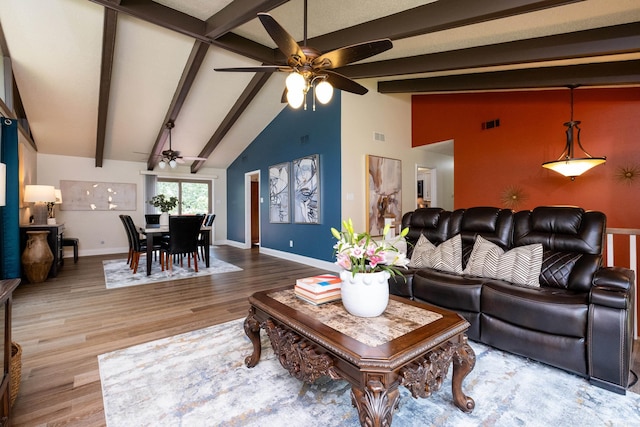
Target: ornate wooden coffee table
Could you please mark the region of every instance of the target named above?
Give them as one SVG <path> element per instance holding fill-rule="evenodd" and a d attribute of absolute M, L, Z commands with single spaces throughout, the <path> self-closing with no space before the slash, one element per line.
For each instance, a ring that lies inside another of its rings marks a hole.
<path fill-rule="evenodd" d="M 275 354 L 282 366 L 298 379 L 311 383 L 322 376 L 347 380 L 352 386 L 352 402 L 358 411 L 361 426 L 391 426 L 393 413 L 398 407 L 399 385 L 407 386 L 414 398 L 427 397 L 440 388 L 447 374 L 449 367 L 453 363 L 452 391 L 455 405 L 465 412 L 471 412 L 475 405 L 473 399 L 462 392 L 462 382 L 475 365 L 475 353 L 468 344 L 465 333 L 469 326 L 467 321 L 454 312 L 392 296 L 385 312 L 377 318 L 361 318 L 349 315 L 339 301 L 319 306 L 312 305 L 296 298 L 292 287 L 254 293 L 249 299 L 251 306 L 244 324 L 245 332 L 253 344 L 253 353 L 244 360 L 248 367 L 254 367 L 259 361 L 261 353 L 260 328 L 264 329 L 268 335 Z"/>

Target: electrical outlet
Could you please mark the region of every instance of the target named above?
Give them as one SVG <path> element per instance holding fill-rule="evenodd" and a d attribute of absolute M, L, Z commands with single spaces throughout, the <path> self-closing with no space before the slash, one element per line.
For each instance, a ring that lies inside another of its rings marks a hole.
<path fill-rule="evenodd" d="M 294 244 L 293 240 L 290 240 L 289 242 L 289 246 L 292 247 L 294 246 Z"/>

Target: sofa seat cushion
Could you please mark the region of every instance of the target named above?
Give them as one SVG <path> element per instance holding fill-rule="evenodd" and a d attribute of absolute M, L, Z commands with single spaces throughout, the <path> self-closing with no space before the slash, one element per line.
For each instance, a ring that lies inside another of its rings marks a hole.
<path fill-rule="evenodd" d="M 476 313 L 480 313 L 480 300 L 482 285 L 486 279 L 460 275 L 429 269 L 421 269 L 414 274 L 413 281 L 413 292 L 414 298 L 456 311 L 464 311 Z"/>
<path fill-rule="evenodd" d="M 586 337 L 587 329 L 588 305 L 588 293 L 578 293 L 571 291 L 547 287 L 533 288 L 496 280 L 486 282 L 482 291 L 481 304 L 483 313 L 523 328 L 556 335 L 575 337 Z"/>

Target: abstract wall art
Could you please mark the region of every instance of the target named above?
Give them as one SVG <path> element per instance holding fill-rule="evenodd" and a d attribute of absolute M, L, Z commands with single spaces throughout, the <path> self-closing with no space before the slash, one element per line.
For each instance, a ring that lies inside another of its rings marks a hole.
<path fill-rule="evenodd" d="M 292 179 L 294 191 L 294 222 L 298 223 L 313 224 L 320 224 L 320 191 L 319 193 L 320 180 L 319 155 L 314 154 L 293 161 L 293 174 Z"/>
<path fill-rule="evenodd" d="M 385 223 L 385 218 L 393 218 L 393 223 L 400 223 L 402 216 L 402 205 L 401 201 L 402 193 L 402 179 L 401 160 L 392 159 L 373 155 L 366 155 L 367 185 L 366 191 L 367 201 L 367 231 L 373 236 L 377 236 L 382 235 Z"/>
<path fill-rule="evenodd" d="M 290 223 L 290 191 L 289 187 L 290 163 L 286 162 L 275 165 L 269 167 L 269 221 L 272 223 Z"/>

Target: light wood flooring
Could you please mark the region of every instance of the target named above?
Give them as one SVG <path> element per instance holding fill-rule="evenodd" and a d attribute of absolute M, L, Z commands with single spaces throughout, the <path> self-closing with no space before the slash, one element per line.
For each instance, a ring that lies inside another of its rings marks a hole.
<path fill-rule="evenodd" d="M 12 338 L 22 346 L 22 380 L 18 397 L 13 408 L 13 426 L 105 426 L 97 356 L 107 352 L 245 317 L 248 309 L 247 297 L 254 292 L 292 283 L 298 278 L 318 274 L 325 271 L 259 253 L 257 248 L 245 250 L 220 245 L 214 251 L 216 257 L 241 267 L 243 271 L 191 279 L 110 290 L 105 289 L 102 260 L 120 258 L 124 255 L 81 257 L 77 264 L 67 258 L 58 276 L 40 284 L 21 284 L 14 294 Z M 640 364 L 636 355 L 634 371 L 639 372 Z M 640 393 L 640 385 L 636 385 L 633 390 Z"/>

